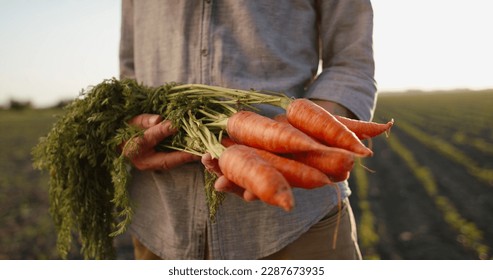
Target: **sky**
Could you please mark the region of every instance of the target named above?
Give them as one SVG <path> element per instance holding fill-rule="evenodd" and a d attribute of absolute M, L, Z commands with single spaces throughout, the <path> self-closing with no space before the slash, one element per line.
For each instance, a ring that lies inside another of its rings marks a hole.
<path fill-rule="evenodd" d="M 33 105 L 41 107 L 54 105 L 61 100 L 69 100 L 75 98 L 81 90 L 109 78 L 118 77 L 118 52 L 121 4 L 119 0 L 0 0 L 0 105 L 8 103 L 11 99 L 22 101 L 31 101 Z M 493 19 L 491 15 L 493 0 L 373 0 L 374 18 L 374 51 L 376 66 L 375 78 L 380 92 L 419 90 L 442 90 L 462 88 L 477 89 L 493 88 Z"/>

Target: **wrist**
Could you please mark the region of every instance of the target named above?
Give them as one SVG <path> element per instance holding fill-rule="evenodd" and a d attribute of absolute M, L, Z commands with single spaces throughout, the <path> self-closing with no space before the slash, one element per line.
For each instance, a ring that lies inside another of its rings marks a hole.
<path fill-rule="evenodd" d="M 314 99 L 312 101 L 314 102 L 332 114 L 349 118 L 356 119 L 357 119 L 356 115 L 351 111 L 344 106 L 338 103 L 331 101 Z"/>

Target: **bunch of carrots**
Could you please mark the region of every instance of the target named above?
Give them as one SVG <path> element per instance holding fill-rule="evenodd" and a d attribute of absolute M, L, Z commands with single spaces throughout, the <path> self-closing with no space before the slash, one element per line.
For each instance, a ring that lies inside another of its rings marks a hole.
<path fill-rule="evenodd" d="M 222 175 L 218 180 L 226 180 L 244 189 L 266 203 L 280 207 L 287 211 L 291 210 L 295 204 L 291 188 L 296 187 L 307 189 L 317 188 L 348 179 L 356 157 L 365 157 L 370 156 L 374 153 L 363 144 L 362 140 L 374 137 L 383 133 L 389 132 L 393 124 L 393 119 L 385 124 L 355 120 L 331 114 L 315 103 L 307 99 L 295 99 L 288 103 L 285 114 L 280 115 L 273 119 L 263 116 L 251 111 L 238 111 L 227 118 L 225 130 L 228 135 L 221 140 L 221 144 L 225 147 L 217 156 Z"/>
<path fill-rule="evenodd" d="M 224 195 L 214 191 L 214 183 L 226 180 L 243 188 L 252 195 L 267 203 L 289 211 L 294 207 L 294 199 L 291 191 L 293 187 L 311 189 L 347 179 L 356 158 L 371 156 L 373 152 L 360 141 L 389 131 L 393 121 L 383 124 L 352 120 L 332 115 L 308 99 L 294 99 L 279 93 L 264 93 L 251 90 L 241 90 L 207 85 L 170 83 L 157 87 L 147 87 L 131 79 L 111 79 L 103 82 L 82 93 L 79 98 L 68 104 L 48 135 L 42 138 L 33 150 L 34 166 L 49 171 L 50 211 L 58 233 L 57 246 L 61 256 L 65 257 L 70 250 L 73 229 L 79 234 L 85 258 L 109 258 L 113 257 L 112 238 L 124 232 L 130 223 L 133 213 L 132 205 L 127 190 L 127 183 L 130 176 L 128 155 L 139 151 L 130 140 L 143 134 L 141 130 L 127 124 L 130 119 L 142 113 L 157 114 L 172 122 L 178 132 L 155 148 L 180 150 L 201 156 L 208 154 L 216 161 L 221 171 L 219 175 L 205 170 L 207 200 L 212 218 Z M 269 105 L 284 109 L 286 114 L 274 119 L 265 117 L 255 112 L 258 104 Z M 121 143 L 126 143 L 121 152 Z"/>
<path fill-rule="evenodd" d="M 173 124 L 184 132 L 181 140 L 161 144 L 161 148 L 181 150 L 201 156 L 207 153 L 217 160 L 222 174 L 213 180 L 219 180 L 223 183 L 234 184 L 246 190 L 248 194 L 274 206 L 278 206 L 287 211 L 291 210 L 294 206 L 292 187 L 312 189 L 348 179 L 356 157 L 369 157 L 374 153 L 361 141 L 389 131 L 393 124 L 393 120 L 383 123 L 360 121 L 331 114 L 311 100 L 302 98 L 294 99 L 278 93 L 264 93 L 197 84 L 190 85 L 178 85 L 171 88 L 169 96 L 179 96 L 185 98 L 188 104 L 195 103 L 195 107 L 187 111 L 186 117 L 181 117 Z M 255 112 L 254 104 L 267 104 L 284 109 L 285 113 L 273 119 L 261 115 Z M 211 218 L 220 203 L 210 203 Z"/>

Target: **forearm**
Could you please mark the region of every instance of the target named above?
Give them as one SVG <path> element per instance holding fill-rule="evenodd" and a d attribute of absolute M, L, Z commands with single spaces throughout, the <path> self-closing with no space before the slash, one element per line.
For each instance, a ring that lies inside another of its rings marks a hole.
<path fill-rule="evenodd" d="M 326 110 L 332 114 L 333 114 L 350 118 L 355 119 L 357 119 L 356 115 L 351 111 L 347 108 L 340 104 L 332 101 L 321 100 L 317 99 L 312 99 L 315 103 L 322 107 Z"/>
<path fill-rule="evenodd" d="M 375 105 L 376 91 L 376 84 L 374 80 L 374 63 L 372 45 L 372 39 L 373 13 L 370 2 L 366 0 L 345 1 L 320 1 L 321 14 L 319 19 L 321 42 L 321 57 L 323 64 L 322 71 L 308 89 L 306 97 L 311 99 L 326 100 L 336 103 L 350 110 L 358 119 L 365 120 L 371 119 Z"/>

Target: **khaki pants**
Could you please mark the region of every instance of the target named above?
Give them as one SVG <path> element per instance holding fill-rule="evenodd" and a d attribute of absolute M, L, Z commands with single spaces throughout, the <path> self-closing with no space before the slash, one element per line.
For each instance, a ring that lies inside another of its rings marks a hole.
<path fill-rule="evenodd" d="M 291 260 L 295 259 L 308 260 L 327 260 L 331 259 L 336 260 L 353 260 L 362 259 L 357 240 L 356 230 L 354 216 L 348 200 L 346 200 L 340 212 L 336 209 L 332 211 L 325 217 L 313 226 L 305 233 L 292 243 L 275 253 L 264 258 L 264 260 Z M 135 259 L 140 260 L 155 260 L 161 259 L 140 243 L 137 239 L 133 237 Z M 334 235 L 337 229 L 337 234 L 334 245 L 333 241 Z"/>

